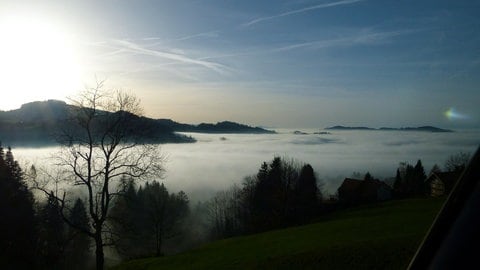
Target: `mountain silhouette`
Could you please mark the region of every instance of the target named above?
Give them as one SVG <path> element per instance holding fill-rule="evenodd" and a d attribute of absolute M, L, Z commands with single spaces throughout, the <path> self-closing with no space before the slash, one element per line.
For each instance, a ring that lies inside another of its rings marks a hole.
<path fill-rule="evenodd" d="M 383 127 L 376 129 L 378 128 L 362 127 L 354 127 L 342 126 L 336 125 L 338 126 L 334 126 L 325 128 L 325 130 L 371 130 L 392 131 L 413 131 L 434 132 L 454 132 L 451 130 L 438 128 L 438 127 L 431 126 L 409 127 L 395 128 Z"/>
<path fill-rule="evenodd" d="M 4 145 L 27 146 L 33 146 L 56 145 L 60 131 L 71 126 L 71 112 L 76 111 L 74 106 L 62 101 L 54 100 L 49 100 L 45 101 L 37 101 L 24 104 L 18 109 L 7 111 L 0 111 L 0 139 Z M 256 127 L 253 127 L 228 121 L 220 122 L 216 124 L 203 123 L 198 125 L 194 125 L 179 123 L 169 119 L 155 119 L 129 114 L 130 120 L 134 123 L 134 128 L 142 131 L 142 135 L 145 141 L 152 143 L 188 143 L 195 142 L 195 138 L 177 132 L 221 133 L 273 133 L 275 132 Z M 105 111 L 101 113 L 107 116 L 113 113 Z"/>

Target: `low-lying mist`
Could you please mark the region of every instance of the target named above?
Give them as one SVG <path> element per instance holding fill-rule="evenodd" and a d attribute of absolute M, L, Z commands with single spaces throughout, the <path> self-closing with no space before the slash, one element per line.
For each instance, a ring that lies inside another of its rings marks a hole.
<path fill-rule="evenodd" d="M 341 131 L 330 134 L 316 135 L 311 130 L 309 135 L 295 135 L 292 130 L 281 130 L 278 134 L 260 135 L 230 134 L 189 134 L 198 139 L 198 143 L 179 145 L 172 144 L 164 145 L 163 150 L 169 155 L 169 161 L 166 166 L 167 170 L 165 184 L 172 189 L 183 189 L 194 199 L 198 196 L 211 194 L 216 191 L 226 189 L 234 183 L 240 183 L 244 176 L 255 174 L 263 161 L 269 161 L 275 156 L 284 156 L 311 164 L 324 184 L 324 189 L 330 193 L 334 193 L 340 184 L 344 177 L 351 176 L 353 172 L 365 173 L 368 171 L 378 178 L 394 177 L 399 162 L 415 163 L 419 158 L 428 171 L 435 163 L 442 167 L 447 157 L 460 151 L 467 152 L 473 152 L 480 143 L 479 133 L 475 131 L 463 131 L 451 133 L 400 132 L 396 131 Z"/>
<path fill-rule="evenodd" d="M 276 134 L 209 134 L 187 133 L 199 141 L 192 144 L 164 144 L 161 149 L 168 157 L 168 161 L 165 165 L 166 173 L 163 181 L 168 189 L 175 192 L 181 190 L 185 191 L 193 202 L 206 199 L 218 191 L 229 188 L 235 183 L 240 183 L 245 176 L 255 174 L 263 161 L 269 161 L 275 156 L 292 158 L 302 162 L 311 164 L 323 184 L 324 191 L 334 194 L 344 177 L 350 177 L 354 172 L 369 173 L 380 179 L 393 177 L 400 161 L 413 164 L 420 158 L 427 172 L 437 163 L 441 168 L 449 156 L 461 151 L 473 153 L 480 143 L 480 130 L 459 131 L 452 133 L 438 133 L 391 131 L 335 131 L 330 134 L 313 134 L 314 130 L 301 130 L 310 134 L 304 135 L 293 134 L 293 130 L 281 130 Z M 54 148 L 13 148 L 18 161 L 30 164 L 49 163 L 47 157 L 59 150 Z"/>

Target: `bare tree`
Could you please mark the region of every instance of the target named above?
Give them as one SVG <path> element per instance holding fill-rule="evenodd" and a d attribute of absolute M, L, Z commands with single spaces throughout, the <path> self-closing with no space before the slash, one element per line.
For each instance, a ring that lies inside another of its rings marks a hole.
<path fill-rule="evenodd" d="M 460 152 L 456 153 L 456 154 L 449 156 L 445 162 L 445 170 L 450 172 L 455 171 L 460 172 L 464 170 L 470 159 L 470 153 Z"/>
<path fill-rule="evenodd" d="M 109 91 L 104 89 L 103 82 L 99 82 L 95 87 L 85 89 L 76 99 L 72 99 L 71 118 L 58 138 L 62 148 L 56 157 L 59 168 L 63 168 L 69 175 L 60 185 L 56 182 L 53 187 L 56 198 L 60 203 L 63 216 L 66 223 L 93 238 L 96 252 L 96 269 L 104 269 L 104 247 L 112 244 L 114 238 L 108 224 L 109 211 L 116 197 L 121 193 L 119 180 L 123 175 L 136 179 L 162 176 L 165 156 L 161 154 L 158 145 L 146 143 L 143 136 L 147 130 L 147 126 L 142 126 L 139 115 L 141 111 L 139 100 L 132 95 L 119 91 Z M 86 205 L 91 225 L 89 228 L 79 227 L 69 219 L 68 212 L 69 202 L 74 199 L 72 190 L 74 186 L 86 194 Z M 38 185 L 37 187 L 45 192 L 51 191 L 53 185 Z"/>

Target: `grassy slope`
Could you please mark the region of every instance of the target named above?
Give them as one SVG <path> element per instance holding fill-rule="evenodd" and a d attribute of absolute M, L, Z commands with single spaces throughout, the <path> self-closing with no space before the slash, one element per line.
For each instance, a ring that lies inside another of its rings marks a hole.
<path fill-rule="evenodd" d="M 335 213 L 314 224 L 274 231 L 243 237 L 232 238 L 214 242 L 194 250 L 173 256 L 130 261 L 119 266 L 114 269 L 403 269 L 407 266 L 409 261 L 440 208 L 443 201 L 438 199 L 416 199 L 410 200 L 396 201 L 361 207 Z"/>

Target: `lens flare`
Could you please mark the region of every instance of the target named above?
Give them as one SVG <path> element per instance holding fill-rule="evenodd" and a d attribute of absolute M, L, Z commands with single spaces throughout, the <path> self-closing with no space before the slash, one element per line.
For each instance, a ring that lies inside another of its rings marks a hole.
<path fill-rule="evenodd" d="M 467 115 L 459 113 L 459 112 L 455 110 L 455 108 L 451 107 L 453 108 L 450 108 L 446 111 L 444 113 L 445 117 L 450 120 L 456 120 L 467 119 L 468 117 Z"/>

